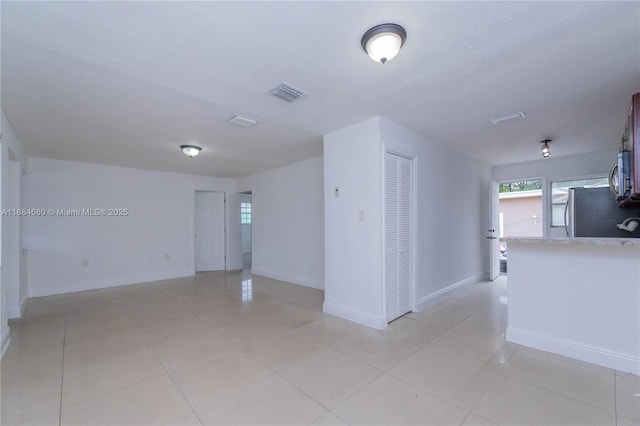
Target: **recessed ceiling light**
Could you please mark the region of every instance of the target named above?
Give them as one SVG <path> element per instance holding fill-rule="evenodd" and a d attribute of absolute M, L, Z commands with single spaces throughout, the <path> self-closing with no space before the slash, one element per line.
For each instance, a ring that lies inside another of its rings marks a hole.
<path fill-rule="evenodd" d="M 233 118 L 229 120 L 230 123 L 235 125 L 237 126 L 244 127 L 246 128 L 251 127 L 258 123 L 257 119 L 239 114 L 236 114 Z"/>
<path fill-rule="evenodd" d="M 496 125 L 502 122 L 514 119 L 523 119 L 527 118 L 525 113 L 521 111 L 522 112 L 518 112 L 510 114 L 500 117 L 492 119 L 491 122 L 495 125 Z"/>

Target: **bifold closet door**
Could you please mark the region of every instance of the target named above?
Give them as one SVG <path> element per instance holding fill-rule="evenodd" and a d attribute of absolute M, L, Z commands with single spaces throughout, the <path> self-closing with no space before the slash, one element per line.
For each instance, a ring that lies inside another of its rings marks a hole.
<path fill-rule="evenodd" d="M 413 159 L 387 152 L 385 156 L 385 298 L 386 321 L 391 321 L 410 311 L 411 307 L 412 253 L 413 207 Z"/>

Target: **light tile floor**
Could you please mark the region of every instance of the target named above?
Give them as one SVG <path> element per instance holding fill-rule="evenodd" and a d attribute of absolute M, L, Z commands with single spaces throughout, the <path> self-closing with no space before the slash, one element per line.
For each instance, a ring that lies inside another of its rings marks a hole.
<path fill-rule="evenodd" d="M 421 312 L 408 314 L 390 324 L 386 331 L 375 331 L 322 313 L 323 292 L 241 272 L 212 272 L 187 278 L 28 300 L 24 319 L 10 322 L 12 343 L 2 361 L 2 424 L 173 425 L 226 424 L 393 424 L 480 425 L 509 424 L 640 425 L 640 381 L 638 377 L 504 342 L 507 307 L 498 301 L 506 292 L 506 278 L 467 287 L 442 298 Z"/>

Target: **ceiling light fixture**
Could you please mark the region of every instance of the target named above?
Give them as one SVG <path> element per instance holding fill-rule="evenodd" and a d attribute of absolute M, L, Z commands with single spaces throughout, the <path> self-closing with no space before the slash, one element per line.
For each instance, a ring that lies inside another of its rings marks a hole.
<path fill-rule="evenodd" d="M 405 41 L 407 35 L 405 29 L 399 25 L 391 23 L 388 23 L 375 26 L 366 31 L 361 40 L 362 47 L 372 60 L 383 64 L 397 55 Z"/>
<path fill-rule="evenodd" d="M 180 147 L 183 153 L 187 156 L 191 158 L 196 156 L 199 155 L 199 154 L 202 149 L 203 148 L 193 145 L 181 145 Z"/>
<path fill-rule="evenodd" d="M 240 127 L 244 127 L 246 128 L 251 127 L 258 123 L 257 119 L 239 114 L 236 114 L 233 118 L 229 120 L 230 123 Z"/>
<path fill-rule="evenodd" d="M 542 155 L 545 159 L 546 158 L 550 157 L 550 151 L 549 146 L 548 144 L 553 140 L 549 139 L 546 139 L 539 142 L 543 144 L 541 151 L 542 151 Z"/>
<path fill-rule="evenodd" d="M 491 122 L 495 125 L 496 125 L 502 122 L 514 119 L 518 119 L 518 118 L 522 119 L 526 118 L 526 114 L 525 113 L 521 111 L 522 112 L 518 112 L 500 117 L 492 119 Z"/>

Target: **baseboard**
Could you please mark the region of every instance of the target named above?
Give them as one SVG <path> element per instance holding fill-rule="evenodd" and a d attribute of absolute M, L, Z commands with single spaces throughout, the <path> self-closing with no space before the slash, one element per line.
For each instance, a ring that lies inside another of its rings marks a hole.
<path fill-rule="evenodd" d="M 19 306 L 11 305 L 6 305 L 5 308 L 7 312 L 7 318 L 10 319 L 14 319 L 21 318 L 22 314 L 21 309 Z"/>
<path fill-rule="evenodd" d="M 163 274 L 143 274 L 136 276 L 132 276 L 125 278 L 120 278 L 87 283 L 80 288 L 64 288 L 57 292 L 35 291 L 34 294 L 30 294 L 30 297 L 38 297 L 84 291 L 122 286 L 131 285 L 149 282 L 181 278 L 191 276 L 195 273 L 193 269 L 185 269 Z"/>
<path fill-rule="evenodd" d="M 484 280 L 485 276 L 484 274 L 472 276 L 443 288 L 435 292 L 423 297 L 418 300 L 417 309 L 419 311 L 425 308 L 432 300 L 442 296 L 458 288 L 463 286 L 477 283 Z M 488 277 L 488 271 L 487 274 Z"/>
<path fill-rule="evenodd" d="M 2 332 L 1 341 L 1 353 L 0 357 L 4 356 L 5 353 L 9 346 L 10 342 L 10 326 L 9 328 L 8 324 Z"/>
<path fill-rule="evenodd" d="M 509 326 L 506 331 L 506 339 L 510 342 L 579 360 L 633 374 L 640 375 L 640 358 L 624 354 L 608 351 L 601 348 L 591 346 L 517 329 Z"/>
<path fill-rule="evenodd" d="M 384 318 L 377 317 L 363 312 L 358 311 L 339 305 L 334 304 L 327 302 L 323 302 L 323 312 L 369 327 L 379 330 L 383 330 L 387 328 L 388 324 Z"/>
<path fill-rule="evenodd" d="M 24 313 L 26 305 L 28 299 L 28 295 L 25 293 L 20 301 L 20 314 L 21 318 L 23 313 Z"/>
<path fill-rule="evenodd" d="M 228 271 L 233 271 L 242 270 L 244 267 L 242 263 L 237 263 L 239 264 L 230 264 L 228 268 Z"/>
<path fill-rule="evenodd" d="M 274 279 L 288 282 L 311 288 L 322 290 L 324 289 L 324 285 L 322 281 L 292 275 L 288 274 L 270 271 L 262 269 L 252 268 L 251 270 L 251 274 L 261 275 L 270 278 Z"/>

